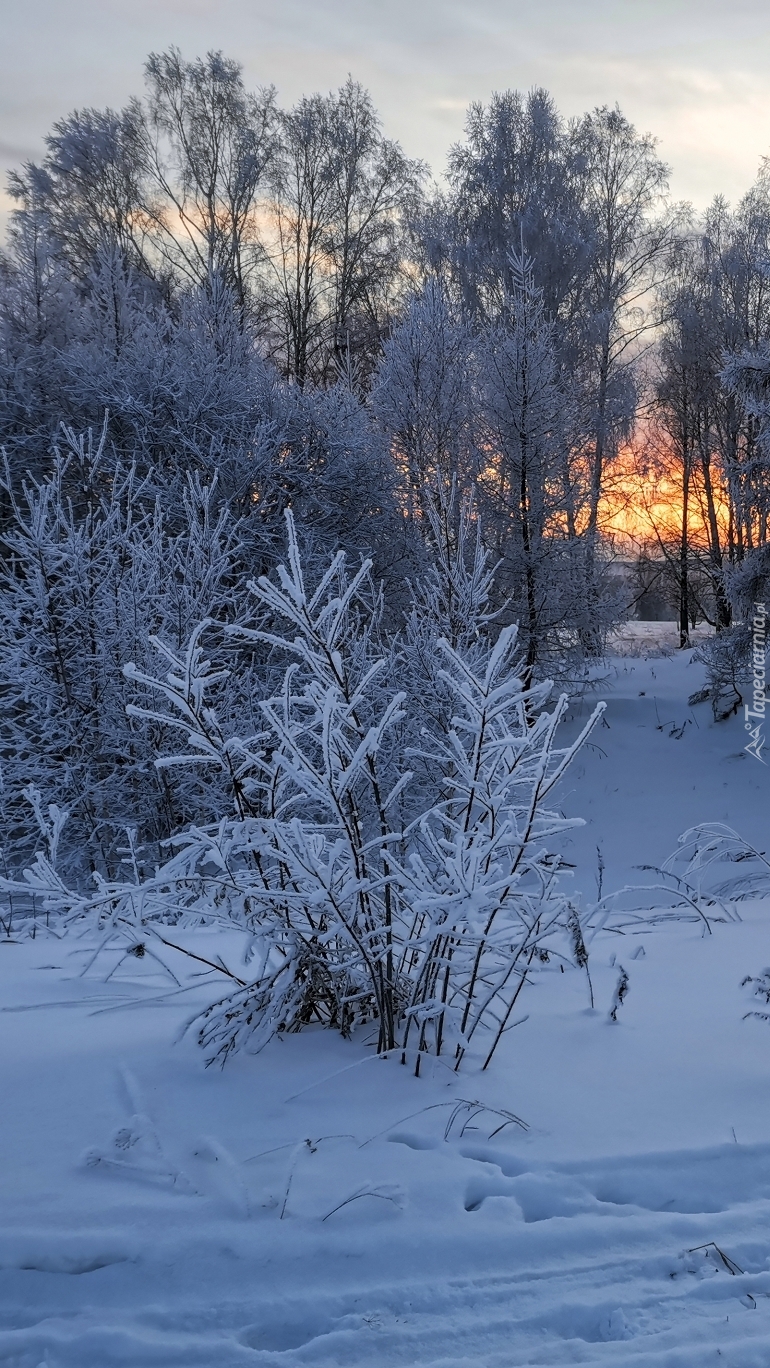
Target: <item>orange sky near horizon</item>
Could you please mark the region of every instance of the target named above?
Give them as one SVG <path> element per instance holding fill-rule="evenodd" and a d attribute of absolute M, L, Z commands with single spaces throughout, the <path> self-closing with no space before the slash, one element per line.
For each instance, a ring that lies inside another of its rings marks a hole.
<path fill-rule="evenodd" d="M 681 479 L 672 462 L 670 471 L 655 472 L 632 445 L 622 448 L 608 469 L 599 511 L 599 523 L 602 534 L 615 542 L 619 550 L 629 553 L 638 550 L 646 544 L 659 545 L 659 539 L 669 543 L 681 537 L 682 497 Z M 688 518 L 688 538 L 691 546 L 707 545 L 705 500 L 702 477 L 697 469 L 693 474 L 690 488 Z M 715 490 L 718 523 L 724 535 L 727 531 L 728 505 L 724 491 L 718 486 Z"/>

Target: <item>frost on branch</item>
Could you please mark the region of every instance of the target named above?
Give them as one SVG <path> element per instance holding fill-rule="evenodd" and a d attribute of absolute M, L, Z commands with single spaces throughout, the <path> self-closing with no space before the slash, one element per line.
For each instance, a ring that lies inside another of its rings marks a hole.
<path fill-rule="evenodd" d="M 449 1049 L 457 1067 L 471 1044 L 480 1047 L 485 1067 L 514 1017 L 522 988 L 552 942 L 569 938 L 570 907 L 559 885 L 560 860 L 553 843 L 573 824 L 545 806 L 549 795 L 601 713 L 601 704 L 573 745 L 558 748 L 555 735 L 568 703 L 564 696 L 547 712 L 548 682 L 524 688 L 516 670 L 516 627 L 504 628 L 493 646 L 441 639 L 439 677 L 451 705 L 449 726 L 419 726 L 431 718 L 394 685 L 399 655 L 381 645 L 379 596 L 371 585 L 368 561 L 352 574 L 339 552 L 313 588 L 306 586 L 291 512 L 287 512 L 288 556 L 275 581 L 263 577 L 250 586 L 263 627 L 237 622 L 228 631 L 238 647 L 267 646 L 281 671 L 276 688 L 258 704 L 262 722 L 248 735 L 231 733 L 209 700 L 225 676 L 203 653 L 207 622 L 195 629 L 184 652 L 155 641 L 169 668 L 162 679 L 128 665 L 126 675 L 160 700 L 155 708 L 131 706 L 132 716 L 149 720 L 167 737 L 182 733 L 183 746 L 155 761 L 164 770 L 200 764 L 229 788 L 229 810 L 213 825 L 191 826 L 171 841 L 172 853 L 150 878 L 102 885 L 98 897 L 81 898 L 50 879 L 46 897 L 71 919 L 94 919 L 111 935 L 192 919 L 246 932 L 249 948 L 244 979 L 228 971 L 227 991 L 195 1021 L 208 1057 L 223 1060 L 236 1048 L 260 1049 L 275 1033 L 317 1022 L 349 1033 L 356 1022 L 376 1022 L 379 1051 L 425 1052 Z M 406 803 L 415 761 L 432 780 Z"/>

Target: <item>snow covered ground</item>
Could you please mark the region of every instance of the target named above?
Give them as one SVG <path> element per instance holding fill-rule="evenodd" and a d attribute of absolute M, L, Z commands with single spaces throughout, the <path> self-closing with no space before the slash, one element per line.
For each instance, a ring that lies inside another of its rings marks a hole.
<path fill-rule="evenodd" d="M 653 655 L 669 655 L 677 651 L 679 642 L 679 624 L 673 620 L 651 621 L 629 620 L 616 629 L 611 634 L 611 654 L 618 656 L 630 656 L 641 657 Z M 713 629 L 707 623 L 699 623 L 690 633 L 690 638 L 694 645 L 713 636 Z"/>
<path fill-rule="evenodd" d="M 194 1040 L 174 1041 L 196 1003 L 210 1000 L 211 986 L 191 977 L 186 993 L 173 996 L 153 961 L 129 959 L 105 982 L 113 962 L 99 961 L 81 977 L 89 946 L 73 938 L 0 943 L 0 1363 L 6 1368 L 237 1368 L 333 1368 L 515 1368 L 577 1364 L 608 1368 L 767 1368 L 770 1363 L 770 1026 L 742 1016 L 752 1005 L 739 983 L 770 963 L 770 901 L 743 905 L 740 922 L 715 925 L 709 937 L 694 923 L 675 922 L 624 936 L 605 930 L 590 946 L 596 1010 L 589 1010 L 585 973 L 550 963 L 526 993 L 527 1020 L 511 1032 L 486 1075 L 469 1060 L 458 1077 L 437 1060 L 417 1079 L 395 1059 L 377 1060 L 364 1033 L 350 1043 L 322 1030 L 274 1041 L 264 1053 L 206 1070 Z M 595 898 L 598 844 L 603 853 L 605 890 L 644 877 L 633 866 L 662 860 L 694 821 L 726 821 L 764 848 L 770 773 L 745 752 L 741 718 L 714 726 L 707 706 L 686 705 L 702 676 L 686 655 L 614 660 L 598 694 L 609 699 L 607 721 L 569 775 L 559 803 L 589 822 L 569 839 L 576 890 Z M 183 934 L 188 948 L 234 956 L 238 945 L 202 932 Z M 621 963 L 630 975 L 629 994 L 612 1025 L 607 1013 Z"/>
<path fill-rule="evenodd" d="M 595 694 L 589 694 L 573 711 L 571 730 L 577 734 L 598 698 L 607 698 L 606 716 L 566 774 L 558 802 L 566 815 L 580 815 L 587 822 L 564 847 L 575 867 L 574 880 L 588 902 L 595 897 L 599 846 L 605 866 L 604 893 L 643 878 L 638 869 L 641 864 L 658 865 L 674 850 L 681 832 L 703 821 L 727 823 L 758 848 L 765 849 L 770 808 L 770 769 L 747 752 L 743 715 L 714 724 L 709 703 L 688 707 L 688 699 L 704 682 L 704 669 L 693 660 L 693 651 L 639 658 L 615 658 L 599 671 Z M 659 630 L 649 643 L 660 652 L 667 624 L 637 624 Z"/>

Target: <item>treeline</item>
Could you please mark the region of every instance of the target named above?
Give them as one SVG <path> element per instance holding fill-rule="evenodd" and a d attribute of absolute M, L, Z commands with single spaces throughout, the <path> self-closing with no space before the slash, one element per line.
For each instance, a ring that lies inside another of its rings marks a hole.
<path fill-rule="evenodd" d="M 0 262 L 0 436 L 6 459 L 0 495 L 0 676 L 6 824 L 23 845 L 22 790 L 34 783 L 48 800 L 75 810 L 96 867 L 111 868 L 118 827 L 134 803 L 155 840 L 214 809 L 205 784 L 174 791 L 153 764 L 161 740 L 127 715 L 126 661 L 151 672 L 152 636 L 180 653 L 202 618 L 223 626 L 246 613 L 246 582 L 276 566 L 290 508 L 310 567 L 341 547 L 357 562 L 367 555 L 386 596 L 376 621 L 393 659 L 420 659 L 426 576 L 440 572 L 447 633 L 459 611 L 457 554 L 494 569 L 485 612 L 471 624 L 480 637 L 518 620 L 524 686 L 550 675 L 575 681 L 634 599 L 634 587 L 614 576 L 601 518 L 619 451 L 633 444 L 640 469 L 679 481 L 672 522 L 650 528 L 656 575 L 667 579 L 678 604 L 683 645 L 696 616 L 711 618 L 721 635 L 712 659 L 715 698 L 740 696 L 740 664 L 746 658 L 745 603 L 764 592 L 769 490 L 766 433 L 770 369 L 770 180 L 764 173 L 734 212 L 718 200 L 700 223 L 668 197 L 668 172 L 651 137 L 637 132 L 616 107 L 565 121 L 546 92 L 499 94 L 469 110 L 464 139 L 451 149 L 441 188 L 385 134 L 369 95 L 355 81 L 282 110 L 272 89 L 249 92 L 237 63 L 216 52 L 189 63 L 173 48 L 145 64 L 146 94 L 120 111 L 81 109 L 53 126 L 43 159 L 11 175 L 11 224 Z M 230 703 L 244 727 L 253 689 L 270 674 L 269 652 L 236 659 Z M 409 667 L 418 702 L 425 679 Z"/>
<path fill-rule="evenodd" d="M 313 96 L 281 111 L 273 91 L 247 92 L 238 65 L 216 52 L 189 63 L 173 48 L 146 62 L 146 96 L 120 111 L 79 110 L 53 127 L 44 159 L 12 175 L 13 210 L 0 290 L 0 430 L 12 478 L 49 471 L 51 446 L 59 425 L 96 430 L 109 412 L 109 452 L 140 475 L 164 502 L 178 503 L 187 472 L 218 476 L 219 497 L 249 522 L 268 559 L 275 513 L 306 500 L 302 524 L 333 543 L 372 551 L 382 572 L 422 554 L 425 491 L 436 478 L 475 488 L 488 544 L 500 562 L 499 588 L 522 623 L 530 667 L 570 647 L 597 650 L 603 623 L 614 615 L 605 591 L 598 527 L 605 468 L 633 428 L 639 397 L 638 355 L 683 217 L 666 199 L 666 170 L 650 137 L 638 135 L 617 110 L 604 109 L 567 123 L 545 92 L 505 93 L 469 111 L 466 139 L 450 152 L 445 190 L 429 186 L 426 170 L 385 137 L 368 93 L 351 80 L 331 96 Z"/>
<path fill-rule="evenodd" d="M 677 483 L 673 522 L 679 521 L 677 537 L 670 521 L 654 528 L 655 540 L 678 599 L 681 643 L 687 643 L 688 623 L 705 616 L 720 633 L 730 628 L 736 611 L 739 619 L 747 605 L 745 584 L 756 579 L 749 595 L 764 594 L 763 547 L 767 544 L 770 506 L 770 464 L 768 459 L 766 379 L 770 318 L 770 176 L 764 163 L 757 181 L 734 211 L 719 197 L 701 220 L 682 234 L 660 290 L 660 322 L 652 364 L 645 442 L 638 441 L 638 458 L 643 467 L 648 459 L 652 476 L 663 471 Z"/>

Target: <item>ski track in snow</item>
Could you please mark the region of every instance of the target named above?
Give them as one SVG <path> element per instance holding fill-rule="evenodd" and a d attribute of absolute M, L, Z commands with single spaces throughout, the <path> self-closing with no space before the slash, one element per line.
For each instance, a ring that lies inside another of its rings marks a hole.
<path fill-rule="evenodd" d="M 152 966 L 78 978 L 84 946 L 75 940 L 41 939 L 0 948 L 0 1365 L 4 1368 L 446 1368 L 520 1368 L 577 1364 L 592 1368 L 770 1368 L 770 1029 L 741 1019 L 748 1006 L 739 981 L 770 963 L 770 901 L 746 907 L 743 921 L 704 938 L 699 927 L 679 923 L 622 945 L 607 932 L 591 948 L 597 1011 L 587 1011 L 584 975 L 548 967 L 530 993 L 529 1020 L 512 1032 L 488 1076 L 470 1067 L 457 1077 L 436 1064 L 418 1081 L 396 1062 L 369 1060 L 363 1040 L 349 1044 L 324 1031 L 274 1042 L 260 1057 L 236 1057 L 223 1072 L 205 1069 L 194 1042 L 171 1043 L 204 987 L 185 1000 L 103 1010 L 157 996 L 165 987 Z M 726 819 L 752 839 L 767 820 L 767 775 L 749 759 L 735 766 L 742 742 L 740 719 L 714 729 L 702 712 L 680 741 L 660 732 L 648 691 L 685 716 L 687 694 L 699 681 L 682 658 L 620 665 L 605 731 L 570 785 L 566 810 L 590 815 L 575 854 L 589 856 L 600 832 L 620 880 L 629 877 L 627 850 L 658 859 L 642 842 L 671 840 L 692 820 Z M 489 1140 L 499 1118 L 491 1109 L 462 1134 L 469 1113 L 453 1106 L 476 1098 L 527 1118 L 528 1133 L 511 1127 Z M 621 956 L 630 974 L 630 990 L 615 1026 L 606 1017 Z M 626 809 L 617 794 L 623 771 L 632 777 Z M 711 765 L 718 812 L 704 783 Z M 638 824 L 646 801 L 651 816 L 647 833 Z"/>
<path fill-rule="evenodd" d="M 356 1240 L 352 1246 L 344 1293 L 327 1286 L 265 1300 L 257 1294 L 207 1300 L 203 1288 L 168 1307 L 154 1300 L 148 1284 L 164 1277 L 147 1254 L 143 1273 L 127 1291 L 143 1303 L 140 1309 L 92 1310 L 106 1286 L 94 1281 L 80 1289 L 81 1307 L 73 1312 L 71 1298 L 57 1299 L 49 1273 L 33 1314 L 5 1311 L 0 1339 L 0 1362 L 16 1368 L 109 1364 L 164 1365 L 324 1365 L 501 1365 L 698 1365 L 723 1360 L 734 1368 L 767 1365 L 770 1346 L 770 1271 L 767 1267 L 769 1201 L 750 1201 L 720 1214 L 718 1222 L 695 1215 L 687 1221 L 635 1211 L 608 1232 L 605 1217 L 544 1217 L 535 1238 L 488 1233 L 500 1263 L 481 1274 L 357 1285 Z M 709 1236 L 752 1270 L 733 1276 L 703 1252 L 683 1257 L 672 1251 Z M 264 1246 L 251 1249 L 231 1233 L 231 1279 L 247 1283 L 259 1248 L 258 1266 L 265 1260 Z M 28 1247 L 26 1269 L 12 1280 L 20 1295 L 31 1278 L 43 1276 Z M 221 1266 L 222 1248 L 208 1248 L 204 1230 L 197 1257 Z M 183 1251 L 167 1250 L 167 1257 L 182 1268 Z M 388 1241 L 387 1253 L 396 1259 L 405 1253 Z M 340 1252 L 333 1242 L 326 1255 L 339 1262 Z M 110 1255 L 103 1249 L 82 1267 Z M 80 1275 L 85 1280 L 98 1278 L 93 1270 Z M 306 1283 L 313 1267 L 301 1270 Z M 288 1266 L 286 1285 L 294 1283 Z M 766 1167 L 770 1149 L 761 1155 Z"/>

